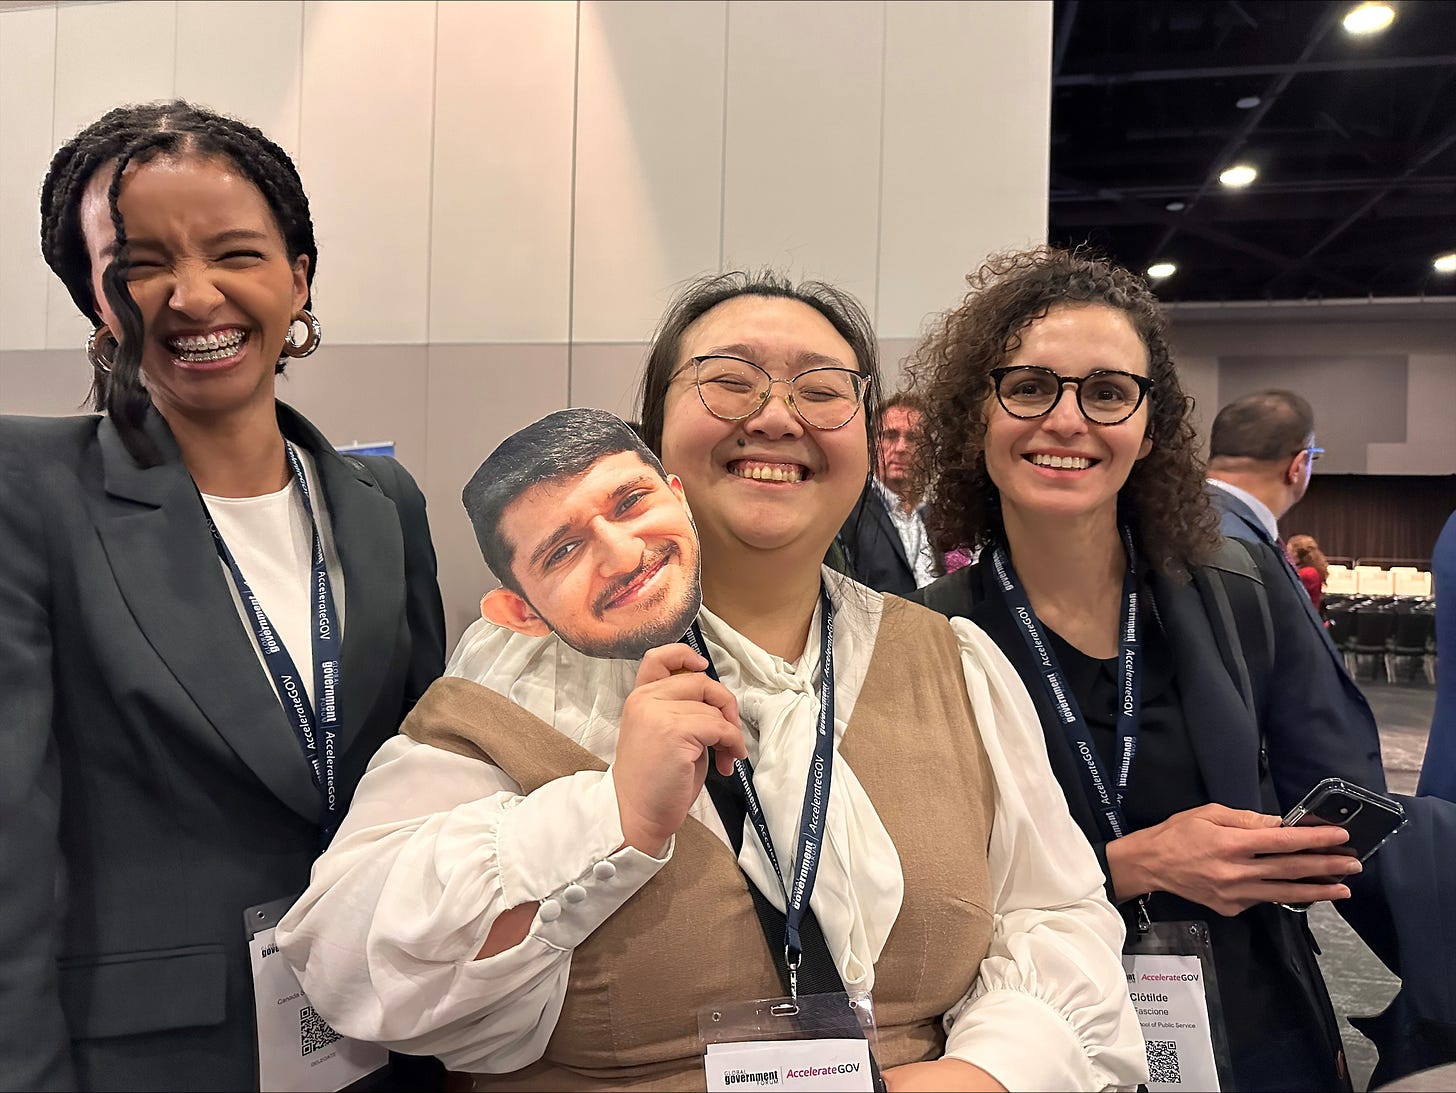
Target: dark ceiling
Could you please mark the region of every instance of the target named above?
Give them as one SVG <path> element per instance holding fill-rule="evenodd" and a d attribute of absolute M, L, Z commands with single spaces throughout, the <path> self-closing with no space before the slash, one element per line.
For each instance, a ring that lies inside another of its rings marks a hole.
<path fill-rule="evenodd" d="M 1456 251 L 1456 1 L 1403 0 L 1390 27 L 1373 37 L 1352 37 L 1340 24 L 1354 3 L 1275 0 L 1055 0 L 1049 238 L 1059 245 L 1089 242 L 1138 272 L 1161 260 L 1176 263 L 1177 273 L 1155 284 L 1160 298 L 1172 301 L 1336 299 L 1456 295 L 1456 276 L 1433 271 L 1436 255 Z M 1225 189 L 1218 173 L 1238 161 L 1255 165 L 1259 178 L 1242 191 Z"/>

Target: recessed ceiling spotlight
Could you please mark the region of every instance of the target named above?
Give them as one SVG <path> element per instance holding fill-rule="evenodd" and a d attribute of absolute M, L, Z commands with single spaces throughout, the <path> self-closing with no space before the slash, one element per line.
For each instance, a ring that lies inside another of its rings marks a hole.
<path fill-rule="evenodd" d="M 1246 164 L 1237 164 L 1226 169 L 1220 173 L 1219 180 L 1225 187 L 1238 188 L 1249 186 L 1257 177 L 1258 172 L 1254 167 Z"/>
<path fill-rule="evenodd" d="M 1456 251 L 1451 253 L 1443 254 L 1434 259 L 1433 266 L 1436 271 L 1442 273 L 1456 273 Z"/>
<path fill-rule="evenodd" d="M 1181 200 L 1171 200 L 1165 206 L 1165 210 L 1173 212 L 1181 212 L 1187 207 L 1185 202 Z"/>
<path fill-rule="evenodd" d="M 1367 35 L 1377 33 L 1384 30 L 1393 22 L 1395 15 L 1394 9 L 1389 4 L 1381 2 L 1366 2 L 1356 6 L 1347 13 L 1342 21 L 1344 29 L 1352 35 Z"/>
<path fill-rule="evenodd" d="M 1249 95 L 1238 98 L 1235 104 L 1236 108 L 1243 110 L 1247 110 L 1252 109 L 1260 105 L 1261 101 L 1260 96 L 1254 95 Z"/>
<path fill-rule="evenodd" d="M 1171 276 L 1175 273 L 1177 269 L 1176 265 L 1170 262 L 1161 262 L 1150 265 L 1147 269 L 1147 275 L 1154 280 L 1161 280 Z"/>

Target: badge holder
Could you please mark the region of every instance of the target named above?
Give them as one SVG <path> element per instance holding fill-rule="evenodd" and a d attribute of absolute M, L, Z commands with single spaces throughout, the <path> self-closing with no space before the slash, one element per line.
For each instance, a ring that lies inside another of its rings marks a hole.
<path fill-rule="evenodd" d="M 705 1006 L 698 1010 L 699 1039 L 704 1051 L 708 1090 L 780 1090 L 793 1081 L 801 1081 L 806 1089 L 868 1092 L 886 1089 L 875 1059 L 878 1045 L 872 998 L 867 990 L 764 999 Z"/>
<path fill-rule="evenodd" d="M 296 1091 L 300 1093 L 331 1093 L 357 1086 L 367 1088 L 366 1078 L 388 1063 L 388 1050 L 383 1046 L 341 1036 L 312 1007 L 291 968 L 281 954 L 275 940 L 275 926 L 296 900 L 289 897 L 245 909 L 243 917 L 253 976 L 259 1087 L 260 1091 Z"/>
<path fill-rule="evenodd" d="M 1199 921 L 1152 922 L 1146 908 L 1146 897 L 1137 901 L 1136 926 L 1128 931 L 1122 955 L 1127 984 L 1147 1046 L 1150 1079 L 1145 1088 L 1150 1091 L 1187 1089 L 1216 1090 L 1231 1088 L 1233 1072 L 1207 923 Z"/>

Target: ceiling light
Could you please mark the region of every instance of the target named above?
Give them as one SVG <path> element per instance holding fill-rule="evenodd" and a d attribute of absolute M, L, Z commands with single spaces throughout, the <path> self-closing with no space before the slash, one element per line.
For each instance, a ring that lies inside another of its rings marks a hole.
<path fill-rule="evenodd" d="M 1456 273 L 1456 252 L 1446 253 L 1435 258 L 1433 264 L 1435 271 L 1442 273 Z"/>
<path fill-rule="evenodd" d="M 1237 164 L 1226 169 L 1220 173 L 1219 180 L 1224 186 L 1232 188 L 1240 188 L 1251 184 L 1257 177 L 1257 170 L 1252 166 L 1245 164 Z"/>
<path fill-rule="evenodd" d="M 1395 16 L 1393 8 L 1387 3 L 1375 2 L 1366 2 L 1352 8 L 1343 18 L 1343 28 L 1352 35 L 1367 35 L 1377 33 L 1387 28 L 1392 22 Z"/>
<path fill-rule="evenodd" d="M 1250 95 L 1237 98 L 1235 105 L 1237 109 L 1246 110 L 1252 109 L 1260 105 L 1261 101 L 1260 97 L 1256 95 Z"/>
<path fill-rule="evenodd" d="M 1170 262 L 1160 262 L 1149 266 L 1147 270 L 1147 275 L 1154 280 L 1160 280 L 1169 277 L 1175 273 L 1177 269 L 1176 265 Z M 1452 255 L 1453 260 L 1456 260 L 1456 255 Z"/>
<path fill-rule="evenodd" d="M 1187 207 L 1185 202 L 1181 200 L 1171 200 L 1165 206 L 1165 210 L 1172 212 L 1181 212 Z"/>

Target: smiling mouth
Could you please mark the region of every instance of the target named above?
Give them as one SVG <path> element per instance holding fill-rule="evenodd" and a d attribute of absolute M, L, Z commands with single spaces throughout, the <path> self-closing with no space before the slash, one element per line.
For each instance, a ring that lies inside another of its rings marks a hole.
<path fill-rule="evenodd" d="M 790 463 L 779 463 L 751 460 L 734 460 L 727 465 L 728 472 L 735 477 L 758 481 L 790 483 L 797 483 L 805 481 L 812 477 L 812 472 L 802 465 Z"/>
<path fill-rule="evenodd" d="M 201 335 L 190 335 L 166 339 L 165 344 L 178 362 L 189 364 L 208 364 L 230 359 L 237 355 L 248 339 L 247 332 L 237 327 Z"/>
<path fill-rule="evenodd" d="M 1048 469 L 1071 470 L 1085 470 L 1101 461 L 1093 458 L 1078 456 L 1061 456 L 1041 454 L 1037 453 L 1023 456 L 1025 460 L 1036 466 Z"/>
<path fill-rule="evenodd" d="M 622 582 L 602 595 L 597 601 L 595 612 L 599 617 L 609 610 L 630 605 L 664 568 L 678 558 L 679 550 L 675 545 L 669 545 L 660 552 L 655 559 L 647 563 Z"/>

